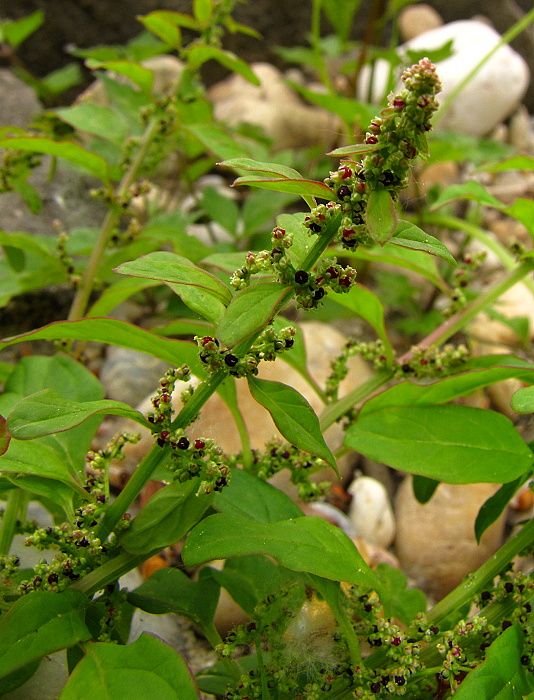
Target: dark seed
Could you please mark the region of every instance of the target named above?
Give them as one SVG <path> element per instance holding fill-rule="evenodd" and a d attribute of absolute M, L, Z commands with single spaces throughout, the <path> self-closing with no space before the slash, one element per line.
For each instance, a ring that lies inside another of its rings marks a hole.
<path fill-rule="evenodd" d="M 295 273 L 295 282 L 300 285 L 304 284 L 308 281 L 309 277 L 308 273 L 304 270 L 300 270 Z"/>

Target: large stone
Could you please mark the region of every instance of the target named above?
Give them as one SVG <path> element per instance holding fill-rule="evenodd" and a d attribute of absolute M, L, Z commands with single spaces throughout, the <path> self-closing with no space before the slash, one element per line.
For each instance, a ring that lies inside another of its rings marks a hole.
<path fill-rule="evenodd" d="M 440 484 L 431 500 L 425 505 L 419 504 L 413 493 L 411 477 L 407 477 L 399 489 L 396 501 L 397 534 L 396 539 L 396 553 L 403 570 L 423 590 L 437 599 L 442 598 L 460 583 L 468 573 L 473 572 L 487 560 L 501 545 L 505 520 L 504 515 L 488 528 L 477 545 L 473 526 L 479 509 L 488 498 L 493 495 L 498 487 L 493 484 L 464 484 L 460 485 Z"/>
<path fill-rule="evenodd" d="M 500 123 L 516 110 L 525 94 L 529 84 L 530 72 L 527 62 L 507 44 L 499 48 L 461 91 L 450 106 L 437 120 L 437 128 L 444 130 L 450 130 L 478 137 L 487 135 Z M 472 20 L 464 20 L 450 23 L 423 33 L 398 48 L 401 54 L 406 50 L 429 51 L 439 49 L 449 41 L 453 41 L 451 56 L 437 63 L 437 68 L 442 84 L 442 91 L 438 97 L 442 104 L 452 92 L 502 39 L 494 29 L 483 22 Z M 376 63 L 373 78 L 373 99 L 379 102 L 385 91 L 390 68 L 388 61 L 381 59 Z M 370 70 L 365 66 L 358 86 L 360 98 L 367 94 L 369 88 Z"/>
<path fill-rule="evenodd" d="M 424 3 L 421 3 L 408 6 L 402 10 L 399 16 L 399 27 L 402 39 L 408 41 L 425 32 L 434 29 L 443 25 L 443 21 L 439 13 L 429 5 Z"/>
<path fill-rule="evenodd" d="M 475 136 L 486 135 L 517 108 L 527 89 L 530 78 L 529 68 L 524 59 L 507 44 L 499 48 L 461 92 L 439 122 L 439 128 L 457 131 Z M 405 48 L 415 50 L 436 49 L 453 40 L 453 55 L 437 64 L 443 90 L 439 98 L 442 103 L 471 71 L 499 42 L 501 37 L 493 28 L 482 22 L 471 20 L 464 20 L 451 23 L 424 33 L 406 43 Z"/>
<path fill-rule="evenodd" d="M 267 63 L 254 63 L 251 67 L 261 82 L 259 86 L 253 85 L 237 74 L 211 88 L 208 95 L 215 105 L 214 112 L 216 118 L 233 125 L 245 122 L 262 127 L 267 135 L 273 139 L 273 147 L 279 150 L 320 145 L 326 149 L 335 145 L 340 127 L 339 119 L 334 115 L 322 109 L 305 105 L 291 88 L 286 84 L 280 71 Z"/>

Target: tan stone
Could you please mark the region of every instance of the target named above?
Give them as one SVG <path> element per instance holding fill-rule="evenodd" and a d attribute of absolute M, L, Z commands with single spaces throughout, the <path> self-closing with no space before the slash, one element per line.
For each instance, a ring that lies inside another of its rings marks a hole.
<path fill-rule="evenodd" d="M 276 150 L 322 145 L 326 148 L 332 147 L 337 141 L 340 125 L 339 119 L 325 110 L 305 105 L 284 81 L 282 74 L 274 67 L 266 63 L 254 63 L 251 67 L 261 82 L 260 86 L 253 85 L 237 74 L 213 86 L 208 92 L 208 96 L 214 103 L 214 114 L 217 119 L 233 125 L 245 122 L 257 125 L 263 128 L 266 134 L 273 139 L 273 145 Z"/>
<path fill-rule="evenodd" d="M 494 309 L 505 317 L 510 319 L 520 317 L 525 317 L 529 319 L 530 339 L 534 338 L 534 297 L 531 291 L 522 283 L 518 283 L 506 291 L 499 299 Z M 469 327 L 469 332 L 479 341 L 487 345 L 499 345 L 512 346 L 521 343 L 520 339 L 511 328 L 496 320 L 491 320 L 486 313 L 479 313 Z"/>
<path fill-rule="evenodd" d="M 411 5 L 403 9 L 399 16 L 399 29 L 403 41 L 408 41 L 425 32 L 443 25 L 443 21 L 439 13 L 428 4 L 421 3 L 416 5 Z"/>
<path fill-rule="evenodd" d="M 480 507 L 499 487 L 493 484 L 477 484 L 459 485 L 441 484 L 428 504 L 422 505 L 416 500 L 413 493 L 411 477 L 407 477 L 399 489 L 396 502 L 397 533 L 396 542 L 396 553 L 404 572 L 423 590 L 438 599 L 442 598 L 460 583 L 468 573 L 473 572 L 487 560 L 501 545 L 505 520 L 504 515 L 484 533 L 480 545 L 475 541 L 474 524 Z"/>

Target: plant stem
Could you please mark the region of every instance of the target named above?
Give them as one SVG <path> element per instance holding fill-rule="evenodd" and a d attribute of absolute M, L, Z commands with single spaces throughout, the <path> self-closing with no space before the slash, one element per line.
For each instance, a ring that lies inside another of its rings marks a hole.
<path fill-rule="evenodd" d="M 78 580 L 71 584 L 69 587 L 80 591 L 91 596 L 108 584 L 116 581 L 122 576 L 141 564 L 145 561 L 159 552 L 159 549 L 147 553 L 139 554 L 134 554 L 124 551 Z"/>
<path fill-rule="evenodd" d="M 119 221 L 121 212 L 115 204 L 107 213 L 97 240 L 88 261 L 77 290 L 68 316 L 69 321 L 77 320 L 83 317 L 86 311 L 97 273 L 105 250 L 114 229 Z M 136 154 L 118 186 L 116 192 L 118 198 L 127 195 L 128 191 L 135 179 L 146 155 L 147 151 L 159 128 L 159 119 L 153 119 L 148 125 L 142 137 Z"/>
<path fill-rule="evenodd" d="M 23 512 L 28 501 L 27 493 L 22 489 L 17 488 L 9 491 L 7 496 L 7 500 L 0 530 L 0 556 L 8 556 L 16 528 L 17 520 L 22 518 Z"/>
<path fill-rule="evenodd" d="M 520 281 L 534 269 L 534 261 L 526 260 L 518 266 L 504 279 L 486 292 L 478 296 L 475 300 L 449 318 L 419 344 L 418 348 L 427 349 L 430 345 L 438 345 L 444 342 L 460 330 L 482 310 L 494 302 L 506 291 Z M 409 362 L 414 355 L 411 350 L 398 359 L 399 363 Z"/>
<path fill-rule="evenodd" d="M 341 418 L 347 412 L 360 402 L 376 391 L 389 381 L 393 376 L 393 372 L 384 370 L 385 371 L 378 372 L 365 382 L 353 390 L 348 394 L 339 400 L 327 406 L 322 412 L 320 418 L 320 427 L 323 432 L 331 425 Z"/>
<path fill-rule="evenodd" d="M 124 488 L 113 503 L 108 508 L 95 534 L 99 538 L 101 542 L 104 542 L 139 494 L 144 486 L 149 480 L 154 471 L 169 454 L 170 449 L 167 445 L 160 449 L 156 444 L 142 461 L 134 472 Z"/>
<path fill-rule="evenodd" d="M 511 270 L 515 268 L 517 264 L 515 258 L 487 231 L 465 220 L 452 216 L 438 214 L 432 215 L 432 214 L 424 216 L 424 223 L 447 227 L 450 229 L 462 230 L 481 243 L 495 254 L 503 266 L 507 270 Z M 534 280 L 527 279 L 522 282 L 534 295 Z"/>
<path fill-rule="evenodd" d="M 492 56 L 504 45 L 508 44 L 530 25 L 534 20 L 534 9 L 532 9 L 509 29 L 502 37 L 500 41 L 483 57 L 464 78 L 451 92 L 443 102 L 434 117 L 433 124 L 436 125 L 460 93 L 471 81 L 474 77 Z"/>

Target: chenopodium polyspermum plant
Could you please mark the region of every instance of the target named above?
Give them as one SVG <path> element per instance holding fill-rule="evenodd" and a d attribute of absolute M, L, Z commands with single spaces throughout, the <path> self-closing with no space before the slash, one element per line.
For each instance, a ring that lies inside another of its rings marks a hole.
<path fill-rule="evenodd" d="M 283 166 L 246 159 L 224 160 L 223 165 L 254 174 L 239 176 L 233 185 L 247 185 L 301 194 L 311 210 L 304 220 L 304 228 L 324 240 L 323 251 L 333 243 L 340 244 L 343 249 L 353 251 L 359 246 L 384 245 L 389 242 L 402 247 L 426 251 L 454 264 L 454 260 L 443 244 L 410 222 L 399 220 L 395 203 L 401 190 L 407 186 L 410 169 L 416 157 L 427 153 L 426 132 L 430 131 L 432 114 L 438 109 L 437 95 L 442 87 L 434 65 L 426 57 L 403 72 L 402 79 L 404 88 L 396 94 L 391 93 L 388 98 L 388 106 L 370 123 L 364 143 L 340 148 L 328 154 L 340 158 L 340 166 L 321 183 L 307 180 L 295 170 Z M 273 249 L 248 254 L 242 267 L 233 274 L 231 284 L 237 290 L 249 286 L 252 274 L 276 274 L 280 281 L 295 286 L 297 306 L 315 309 L 324 297 L 327 287 L 336 292 L 347 292 L 352 286 L 357 273 L 352 268 L 339 266 L 336 259 L 322 259 L 314 271 L 293 268 L 290 252 L 295 233 L 276 227 L 272 235 Z M 325 199 L 326 203 L 317 204 L 316 198 Z"/>

